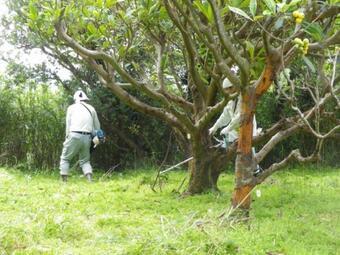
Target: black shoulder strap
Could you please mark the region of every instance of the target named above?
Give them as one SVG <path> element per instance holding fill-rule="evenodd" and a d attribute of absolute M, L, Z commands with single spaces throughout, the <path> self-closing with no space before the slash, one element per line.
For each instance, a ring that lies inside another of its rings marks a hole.
<path fill-rule="evenodd" d="M 238 103 L 238 99 L 237 97 L 234 101 L 234 106 L 233 113 L 235 113 L 239 102 Z"/>
<path fill-rule="evenodd" d="M 90 114 L 92 118 L 92 114 L 88 107 L 84 104 L 83 103 L 79 103 L 84 106 Z"/>
<path fill-rule="evenodd" d="M 84 104 L 83 103 L 79 103 L 82 105 L 87 109 L 92 119 L 93 125 L 94 128 L 94 119 L 92 114 L 88 107 Z"/>

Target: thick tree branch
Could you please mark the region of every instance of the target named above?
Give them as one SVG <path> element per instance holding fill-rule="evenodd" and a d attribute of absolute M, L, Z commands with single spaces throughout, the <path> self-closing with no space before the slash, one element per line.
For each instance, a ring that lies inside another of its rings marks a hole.
<path fill-rule="evenodd" d="M 316 43 L 314 43 L 310 44 L 309 48 L 309 52 L 314 52 L 318 51 L 323 50 L 332 45 L 340 44 L 340 30 L 338 30 L 331 36 L 327 38 L 320 42 Z"/>
<path fill-rule="evenodd" d="M 157 44 L 156 42 L 155 46 L 157 54 L 156 65 L 158 81 L 160 85 L 161 90 L 164 91 L 166 90 L 165 86 L 164 77 L 164 72 L 162 63 L 163 59 L 164 49 L 164 42 L 159 39 L 159 43 Z"/>
<path fill-rule="evenodd" d="M 325 104 L 332 98 L 330 93 L 328 93 L 321 99 L 320 99 L 319 103 L 307 111 L 303 113 L 300 112 L 297 116 L 292 116 L 294 117 L 289 118 L 289 122 L 294 124 L 287 129 L 280 131 L 273 136 L 262 148 L 255 156 L 256 163 L 260 163 L 265 157 L 272 149 L 277 144 L 283 140 L 290 136 L 300 128 L 304 127 L 309 127 L 309 132 L 313 131 L 312 134 L 319 139 L 325 139 L 331 136 L 336 130 L 340 128 L 340 126 L 335 127 L 325 135 L 321 135 L 315 132 L 310 126 L 307 120 L 312 117 L 316 113 L 317 109 Z"/>
<path fill-rule="evenodd" d="M 209 107 L 205 114 L 202 116 L 196 124 L 195 127 L 199 129 L 202 129 L 206 127 L 211 121 L 211 120 L 216 114 L 221 112 L 230 99 L 228 98 L 229 99 L 224 98 L 224 100 L 223 100 L 212 107 Z"/>
<path fill-rule="evenodd" d="M 248 84 L 249 72 L 249 64 L 246 59 L 241 57 L 238 53 L 238 49 L 235 48 L 232 43 L 231 38 L 228 37 L 228 34 L 225 29 L 224 24 L 221 18 L 221 14 L 215 0 L 208 0 L 212 8 L 215 20 L 215 22 L 217 29 L 218 35 L 223 45 L 225 50 L 227 51 L 229 55 L 235 62 L 239 67 L 241 72 L 241 79 L 243 84 L 241 85 L 246 86 L 244 85 Z"/>
<path fill-rule="evenodd" d="M 186 0 L 187 5 L 188 7 L 191 11 L 192 15 L 192 19 L 191 20 L 189 16 L 188 21 L 196 33 L 205 45 L 209 48 L 213 55 L 215 59 L 216 63 L 216 69 L 220 73 L 226 75 L 231 82 L 236 86 L 240 87 L 241 86 L 241 82 L 235 74 L 231 71 L 226 62 L 222 57 L 222 54 L 217 50 L 216 45 L 216 41 L 210 30 L 213 30 L 207 26 L 208 25 L 202 23 L 199 18 L 195 16 L 195 11 L 192 6 L 192 3 L 188 0 Z"/>
<path fill-rule="evenodd" d="M 321 134 L 313 129 L 308 121 L 304 116 L 304 115 L 300 110 L 298 107 L 294 107 L 293 105 L 292 109 L 296 111 L 305 125 L 310 131 L 314 136 L 320 139 L 325 139 L 331 136 L 336 130 L 340 129 L 340 125 L 338 125 L 334 127 L 329 131 L 325 134 Z"/>
<path fill-rule="evenodd" d="M 272 164 L 269 168 L 264 170 L 264 171 L 261 175 L 256 178 L 254 178 L 255 185 L 261 184 L 264 180 L 275 172 L 286 167 L 290 163 L 294 161 L 296 161 L 302 163 L 314 162 L 318 160 L 319 160 L 319 158 L 318 153 L 314 152 L 314 153 L 307 157 L 303 157 L 298 149 L 294 150 L 283 160 L 281 162 Z"/>
<path fill-rule="evenodd" d="M 172 19 L 174 23 L 179 29 L 181 33 L 183 38 L 184 44 L 187 50 L 189 60 L 188 63 L 189 68 L 189 72 L 191 75 L 198 90 L 203 98 L 205 97 L 206 91 L 202 80 L 196 68 L 196 59 L 198 59 L 198 56 L 196 52 L 194 44 L 188 32 L 183 26 L 178 18 L 178 15 L 175 13 L 168 0 L 164 0 L 165 6 L 171 19 Z M 183 11 L 181 7 L 179 7 L 177 1 L 173 0 L 172 3 L 175 4 L 178 10 Z M 183 14 L 186 18 L 187 14 Z"/>
<path fill-rule="evenodd" d="M 317 14 L 317 18 L 316 16 L 315 21 L 317 21 L 332 17 L 333 17 L 339 14 L 340 12 L 340 6 L 334 5 L 332 5 L 327 8 L 323 8 L 321 11 L 321 13 Z"/>
<path fill-rule="evenodd" d="M 280 66 L 279 57 L 279 55 L 277 51 L 271 50 L 269 55 L 267 56 L 266 60 L 266 64 L 264 69 L 260 77 L 255 84 L 256 89 L 255 91 L 256 97 L 257 99 L 263 95 L 268 89 L 272 83 L 278 70 Z"/>
<path fill-rule="evenodd" d="M 60 20 L 56 27 L 59 36 L 71 47 L 88 61 L 91 65 L 102 78 L 106 81 L 106 85 L 117 94 L 115 95 L 123 97 L 121 99 L 127 103 L 132 107 L 142 112 L 146 112 L 150 114 L 158 117 L 174 124 L 176 122 L 176 126 L 183 130 L 183 124 L 186 126 L 185 129 L 189 130 L 193 129 L 193 125 L 186 115 L 177 112 L 164 96 L 149 89 L 141 83 L 132 78 L 128 73 L 124 71 L 114 59 L 110 56 L 103 52 L 93 50 L 89 50 L 83 47 L 78 43 L 66 34 L 66 32 L 62 25 Z M 164 109 L 157 108 L 149 106 L 135 98 L 130 95 L 116 84 L 111 78 L 109 74 L 99 65 L 95 63 L 94 59 L 102 59 L 106 61 L 112 65 L 114 69 L 135 86 L 141 90 L 148 95 L 156 99 L 161 101 L 172 114 L 166 113 Z M 182 122 L 174 121 L 174 116 L 182 121 Z M 117 87 L 114 91 L 113 87 Z M 129 95 L 128 97 L 125 95 Z"/>
<path fill-rule="evenodd" d="M 278 143 L 287 138 L 296 132 L 300 127 L 298 124 L 295 124 L 295 125 L 285 130 L 280 131 L 278 132 L 273 136 L 271 138 L 261 149 L 255 156 L 254 158 L 257 163 L 260 163 L 267 155 Z"/>

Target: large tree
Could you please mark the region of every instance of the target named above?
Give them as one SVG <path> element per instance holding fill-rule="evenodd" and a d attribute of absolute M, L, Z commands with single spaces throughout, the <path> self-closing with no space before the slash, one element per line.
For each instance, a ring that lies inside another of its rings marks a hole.
<path fill-rule="evenodd" d="M 323 106 L 333 99 L 339 108 L 338 88 L 334 88 L 338 77 L 326 78 L 325 67 L 320 64 L 315 68 L 313 63 L 324 63 L 326 54 L 333 56 L 339 51 L 332 46 L 340 42 L 339 22 L 337 17 L 340 7 L 333 1 L 317 1 L 297 0 L 280 2 L 272 0 L 261 1 L 187 0 L 126 0 L 68 1 L 23 0 L 10 3 L 18 15 L 14 18 L 20 24 L 28 24 L 27 35 L 49 54 L 54 56 L 77 76 L 77 63 L 84 64 L 94 70 L 102 84 L 133 109 L 160 119 L 170 125 L 176 132 L 178 140 L 187 145 L 193 159 L 190 164 L 190 181 L 187 193 L 198 193 L 206 189 L 217 188 L 217 180 L 223 166 L 236 153 L 235 176 L 236 183 L 232 202 L 235 207 L 249 208 L 251 199 L 248 193 L 268 176 L 294 158 L 300 161 L 315 160 L 323 140 L 334 134 L 338 126 L 325 133 L 316 125 L 311 125 L 310 120 L 320 120 L 325 114 Z M 235 85 L 242 98 L 242 115 L 238 142 L 229 147 L 227 151 L 212 146 L 212 140 L 207 131 L 213 121 L 230 99 L 235 98 L 237 94 L 230 95 L 223 92 L 221 84 L 225 76 Z M 268 91 L 274 80 L 278 83 L 277 88 L 297 112 L 295 116 L 282 116 L 281 120 L 257 137 L 252 134 L 252 120 L 261 96 Z M 317 150 L 305 158 L 296 150 L 280 162 L 269 167 L 258 178 L 252 175 L 255 166 L 262 161 L 275 145 L 303 128 L 317 138 Z M 317 85 L 296 82 L 286 75 L 279 79 L 279 74 L 293 62 L 307 63 L 309 70 L 314 68 L 313 79 L 319 79 Z M 300 109 L 295 92 L 309 90 L 314 99 L 307 109 Z M 128 86 L 153 100 L 143 100 L 129 93 Z M 255 156 L 250 152 L 254 143 L 263 145 Z M 240 70 L 237 74 L 231 70 L 236 67 Z M 327 74 L 336 74 L 330 70 Z M 332 108 L 330 115 L 335 114 Z"/>

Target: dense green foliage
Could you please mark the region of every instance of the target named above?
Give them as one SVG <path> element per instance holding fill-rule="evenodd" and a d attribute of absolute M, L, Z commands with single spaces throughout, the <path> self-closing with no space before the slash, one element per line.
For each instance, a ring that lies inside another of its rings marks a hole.
<path fill-rule="evenodd" d="M 266 129 L 278 121 L 283 114 L 291 115 L 294 114 L 288 102 L 278 97 L 277 92 L 272 91 L 264 95 L 257 108 L 256 115 L 256 119 L 259 127 Z M 311 134 L 307 133 L 302 130 L 279 144 L 275 147 L 261 164 L 263 168 L 279 161 L 287 155 L 293 150 L 297 148 L 300 148 L 303 155 L 308 155 L 313 150 L 316 140 Z M 325 142 L 324 148 L 321 153 L 321 164 L 338 167 L 340 164 L 340 160 L 338 156 L 340 149 L 339 137 L 335 136 L 335 139 L 327 139 Z M 322 126 L 329 129 L 334 125 L 334 120 L 324 119 L 322 122 Z M 309 104 L 312 99 L 309 97 L 303 98 L 302 95 L 299 99 L 301 103 L 306 105 Z M 336 107 L 332 104 L 329 104 L 328 107 Z M 261 149 L 261 146 L 257 147 Z"/>
<path fill-rule="evenodd" d="M 262 37 L 260 35 L 266 20 L 274 22 L 267 29 L 275 35 L 272 39 L 272 46 L 278 47 L 283 42 L 290 44 L 293 37 L 309 38 L 312 45 L 334 34 L 340 23 L 335 20 L 316 22 L 314 16 L 317 12 L 334 5 L 335 1 L 316 2 L 313 7 L 315 11 L 308 14 L 299 28 L 292 14 L 297 10 L 303 11 L 309 1 L 293 1 L 275 5 L 275 1 L 218 1 L 218 13 L 224 20 L 234 51 L 227 49 L 218 34 L 211 2 L 207 1 L 194 1 L 191 7 L 184 1 L 173 2 L 169 5 L 180 23 L 190 32 L 181 34 L 164 1 L 56 1 L 21 0 L 8 2 L 13 14 L 3 22 L 8 28 L 6 37 L 16 44 L 28 48 L 40 48 L 49 53 L 54 60 L 62 64 L 74 74 L 73 80 L 62 84 L 67 91 L 55 93 L 49 90 L 47 84 L 38 85 L 28 79 L 35 76 L 33 71 L 28 76 L 22 68 L 17 70 L 9 87 L 6 80 L 2 93 L 1 116 L 1 128 L 9 131 L 0 139 L 0 163 L 24 162 L 30 167 L 55 167 L 58 163 L 64 129 L 64 115 L 66 108 L 72 101 L 70 96 L 78 86 L 82 86 L 91 97 L 100 117 L 104 129 L 108 135 L 108 142 L 98 148 L 93 158 L 96 167 L 108 168 L 117 165 L 136 164 L 139 159 L 160 162 L 166 154 L 170 142 L 170 160 L 176 158 L 179 152 L 170 128 L 154 118 L 136 113 L 118 100 L 108 88 L 104 88 L 98 78 L 110 76 L 114 82 L 128 82 L 132 84 L 126 91 L 129 97 L 134 96 L 145 105 L 158 107 L 159 116 L 166 112 L 177 118 L 179 124 L 188 123 L 185 131 L 197 128 L 199 132 L 205 132 L 211 125 L 213 117 L 208 117 L 211 121 L 198 121 L 207 109 L 222 99 L 221 93 L 217 93 L 216 102 L 208 96 L 203 95 L 204 106 L 195 105 L 195 111 L 184 109 L 176 102 L 166 101 L 158 92 L 162 80 L 169 95 L 179 95 L 186 99 L 180 88 L 176 88 L 173 80 L 180 78 L 180 73 L 187 71 L 192 93 L 197 90 L 199 84 L 211 91 L 217 90 L 217 86 L 225 76 L 228 68 L 243 61 L 232 60 L 228 57 L 238 55 L 249 62 L 249 75 L 243 85 L 248 85 L 258 78 L 265 64 L 265 51 L 261 44 Z M 292 115 L 288 101 L 282 101 L 276 91 L 271 90 L 260 102 L 256 114 L 260 127 L 267 128 L 280 119 Z M 262 164 L 269 165 L 282 159 L 292 150 L 300 147 L 303 153 L 311 151 L 316 141 L 308 135 L 300 133 L 279 144 Z M 69 35 L 87 49 L 100 50 L 109 54 L 113 59 L 93 58 L 92 65 L 76 49 L 71 50 L 56 34 L 56 25 L 62 17 L 65 21 L 65 26 Z M 312 86 L 318 83 L 316 70 L 318 59 L 312 54 L 302 56 L 300 51 L 292 63 L 293 80 L 298 84 L 305 79 L 297 74 L 312 73 Z M 340 159 L 335 155 L 339 149 L 339 143 L 332 141 L 332 146 L 323 151 L 327 163 L 338 164 Z M 303 109 L 312 105 L 312 99 L 296 89 L 297 105 Z M 233 37 L 246 20 L 250 21 L 248 37 Z M 183 9 L 195 19 L 196 25 L 186 21 L 181 9 Z M 102 75 L 93 66 L 101 67 L 108 75 Z M 332 55 L 335 49 L 332 45 L 325 51 Z M 329 62 L 323 69 L 328 69 L 325 75 L 331 75 Z M 151 87 L 142 89 L 140 79 Z M 11 130 L 18 130 L 18 136 L 13 136 Z M 292 33 L 300 28 L 300 34 L 292 35 Z M 159 46 L 163 47 L 162 54 L 158 55 Z M 196 103 L 190 98 L 187 103 Z M 196 26 L 207 27 L 199 30 Z M 236 79 L 245 79 L 245 75 Z M 147 89 L 154 89 L 155 94 Z M 216 68 L 214 75 L 210 72 Z M 182 137 L 187 137 L 184 131 Z M 212 38 L 217 41 L 211 43 Z"/>
<path fill-rule="evenodd" d="M 12 63 L 8 68 L 6 75 L 2 76 L 0 87 L 0 130 L 7 130 L 0 137 L 0 164 L 24 166 L 25 170 L 39 168 L 53 168 L 58 166 L 60 153 L 64 137 L 65 119 L 66 107 L 73 102 L 72 94 L 80 85 L 78 81 L 74 79 L 67 81 L 68 90 L 64 90 L 59 86 L 51 85 L 52 80 L 55 83 L 48 70 L 41 68 L 26 68 L 21 65 Z M 167 163 L 174 163 L 177 159 L 182 157 L 182 153 L 179 149 L 171 129 L 155 118 L 139 113 L 131 109 L 124 104 L 108 90 L 101 87 L 91 89 L 84 87 L 97 111 L 103 128 L 108 136 L 107 143 L 101 146 L 94 152 L 93 159 L 94 166 L 107 169 L 118 164 L 122 167 L 139 165 L 143 161 L 147 163 L 159 163 L 166 157 Z M 290 105 L 279 96 L 279 92 L 273 88 L 263 99 L 259 104 L 256 115 L 258 125 L 263 128 L 267 128 L 279 120 L 282 114 L 293 114 Z M 263 165 L 269 165 L 281 159 L 293 149 L 301 147 L 303 152 L 307 153 L 313 146 L 315 139 L 311 136 L 302 132 L 279 144 L 268 157 Z M 327 140 L 325 148 L 322 153 L 324 164 L 338 166 L 340 162 L 338 154 L 340 144 L 335 140 Z M 312 98 L 300 96 L 302 104 L 308 105 Z M 326 122 L 325 125 L 331 126 L 333 122 Z"/>
<path fill-rule="evenodd" d="M 177 189 L 185 172 L 171 172 L 167 181 L 163 185 L 163 193 L 153 193 L 149 186 L 154 177 L 149 169 L 122 173 L 115 172 L 108 176 L 97 174 L 95 183 L 89 184 L 75 172 L 67 185 L 60 183 L 58 175 L 28 174 L 16 170 L 0 168 L 0 175 L 0 254 L 11 254 L 139 254 L 237 254 L 248 255 L 261 254 L 336 255 L 339 247 L 339 196 L 340 180 L 338 170 L 297 168 L 275 175 L 256 189 L 261 191 L 262 197 L 256 197 L 249 223 L 238 223 L 231 218 L 223 221 L 219 216 L 227 210 L 233 177 L 230 173 L 222 176 L 220 186 L 223 193 L 217 194 L 212 193 L 180 199 L 178 193 L 170 191 Z"/>
<path fill-rule="evenodd" d="M 116 97 L 109 91 L 104 88 L 100 87 L 90 90 L 91 104 L 97 109 L 103 130 L 107 133 L 107 142 L 96 150 L 93 158 L 96 165 L 103 168 L 107 168 L 117 164 L 121 166 L 135 166 L 143 161 L 146 163 L 158 163 L 163 160 L 168 149 L 172 153 L 167 157 L 167 161 L 173 161 L 180 153 L 174 140 L 171 136 L 171 129 L 162 122 L 152 117 L 138 112 L 130 108 Z"/>
<path fill-rule="evenodd" d="M 285 65 L 292 65 L 294 79 L 298 75 L 313 71 L 313 87 L 317 81 L 315 71 L 319 60 L 315 54 L 317 44 L 335 34 L 339 27 L 338 18 L 331 13 L 336 11 L 335 0 L 313 2 L 304 0 L 290 1 L 277 4 L 274 0 L 260 1 L 160 1 L 156 0 L 140 1 L 87 1 L 56 1 L 19 0 L 7 2 L 13 14 L 3 22 L 8 27 L 7 38 L 16 44 L 29 48 L 38 47 L 49 53 L 53 59 L 71 71 L 78 80 L 68 87 L 70 95 L 80 83 L 89 91 L 95 100 L 95 105 L 102 117 L 104 129 L 111 135 L 108 144 L 99 148 L 96 157 L 99 163 L 109 167 L 118 163 L 134 161 L 138 158 L 152 157 L 159 160 L 165 154 L 170 130 L 155 120 L 135 113 L 136 110 L 150 114 L 168 123 L 171 128 L 179 127 L 183 139 L 187 144 L 192 140 L 185 140 L 187 133 L 200 133 L 207 134 L 206 130 L 211 126 L 212 120 L 221 110 L 211 111 L 208 106 L 216 106 L 222 97 L 218 86 L 226 75 L 234 84 L 243 89 L 254 84 L 263 70 L 269 45 L 274 48 L 286 48 L 281 54 L 292 53 Z M 257 110 L 259 126 L 267 128 L 281 118 L 290 116 L 286 102 L 280 102 L 276 95 L 270 91 Z M 312 150 L 315 140 L 306 135 L 303 139 L 307 143 L 300 143 L 301 136 L 297 135 L 272 152 L 276 156 L 267 158 L 268 164 L 283 158 L 293 149 L 302 146 L 305 151 Z M 187 72 L 189 92 L 197 94 L 189 98 L 183 92 L 179 82 L 181 72 Z M 304 99 L 296 87 L 294 98 L 302 99 L 293 103 L 302 108 L 313 105 L 311 98 Z M 309 40 L 302 53 L 292 39 Z M 112 93 L 134 109 L 130 110 L 103 88 L 103 84 L 110 88 Z M 335 40 L 323 50 L 325 56 L 334 52 Z M 293 14 L 298 11 L 306 17 L 298 22 Z M 330 12 L 320 20 L 315 18 L 328 8 Z M 240 70 L 239 74 L 232 74 L 231 67 L 237 65 Z M 78 46 L 62 36 L 64 30 Z M 116 84 L 122 82 L 129 83 L 132 90 Z M 277 110 L 283 110 L 288 115 L 280 116 Z M 172 146 L 172 155 L 176 154 L 177 146 Z M 267 43 L 263 44 L 264 37 L 268 37 Z M 330 160 L 335 157 L 328 153 Z M 56 30 L 59 26 L 59 37 Z M 285 92 L 290 91 L 287 85 Z M 338 148 L 333 146 L 332 152 Z M 300 81 L 306 77 L 299 77 Z M 329 69 L 326 75 L 331 73 Z"/>
<path fill-rule="evenodd" d="M 23 162 L 28 169 L 53 167 L 58 163 L 61 149 L 61 142 L 65 135 L 64 127 L 65 111 L 64 113 L 65 103 L 62 99 L 62 93 L 51 90 L 49 86 L 45 84 L 36 85 L 34 81 L 27 81 L 27 83 L 21 84 L 9 84 L 0 86 L 0 128 L 2 131 L 0 138 L 0 163 L 15 164 Z"/>
<path fill-rule="evenodd" d="M 6 75 L 1 76 L 0 87 L 0 128 L 4 131 L 0 138 L 0 164 L 23 166 L 26 170 L 40 168 L 38 169 L 54 168 L 58 166 L 62 145 L 65 135 L 65 115 L 68 105 L 73 103 L 72 95 L 79 85 L 76 79 L 67 81 L 68 90 L 61 89 L 59 83 L 57 88 L 52 82 L 49 71 L 37 68 L 26 68 L 21 65 L 12 63 L 8 68 Z M 167 150 L 170 137 L 170 130 L 157 120 L 134 111 L 123 104 L 108 91 L 100 87 L 92 90 L 86 89 L 91 100 L 91 104 L 96 108 L 103 128 L 107 135 L 107 142 L 94 152 L 93 161 L 95 167 L 107 168 L 120 164 L 120 167 L 135 166 L 140 160 L 156 163 L 163 160 Z M 173 138 L 169 148 L 173 153 L 168 157 L 169 161 L 179 154 L 175 153 L 177 148 Z"/>
<path fill-rule="evenodd" d="M 295 84 L 295 102 L 293 102 L 282 94 L 289 92 L 289 85 L 282 72 L 277 78 L 268 91 L 262 98 L 259 103 L 256 110 L 256 118 L 260 127 L 264 129 L 270 128 L 273 124 L 287 117 L 295 116 L 296 112 L 292 108 L 294 104 L 299 106 L 302 111 L 308 110 L 314 103 L 315 97 L 318 93 L 322 93 L 329 88 L 322 87 L 322 75 L 316 69 L 321 65 L 317 63 L 317 59 L 311 56 L 309 66 L 304 63 L 305 59 L 297 59 L 292 63 L 290 68 L 285 70 L 291 82 Z M 270 166 L 273 162 L 277 162 L 294 149 L 299 148 L 304 156 L 311 153 L 316 143 L 316 138 L 309 132 L 305 129 L 298 132 L 289 138 L 277 145 L 270 153 L 261 165 Z M 336 166 L 340 166 L 340 161 L 337 155 L 340 148 L 339 137 L 336 135 L 325 140 L 325 146 L 321 153 L 321 160 L 324 164 Z M 325 117 L 318 123 L 321 132 L 325 133 L 337 124 L 340 115 L 335 100 L 332 100 L 325 105 L 325 111 L 334 111 L 335 115 L 333 118 Z M 323 65 L 327 79 L 331 79 L 332 74 L 330 69 L 332 68 L 329 62 L 332 58 L 330 53 L 328 62 Z M 314 94 L 309 93 L 306 88 L 300 85 L 308 83 L 310 87 L 316 88 Z M 314 129 L 317 124 L 315 120 L 309 122 Z"/>
<path fill-rule="evenodd" d="M 43 82 L 27 78 L 24 70 L 20 69 L 22 77 L 18 77 L 19 72 L 3 81 L 0 87 L 0 130 L 7 130 L 0 137 L 0 163 L 10 165 L 23 165 L 26 170 L 38 168 L 53 168 L 58 166 L 60 153 L 64 137 L 65 119 L 65 112 L 67 107 L 72 101 L 72 96 L 66 92 L 62 93 Z M 107 143 L 101 146 L 94 152 L 93 161 L 95 167 L 107 168 L 120 164 L 120 167 L 129 166 L 136 166 L 143 161 L 149 163 L 157 163 L 163 160 L 169 148 L 167 162 L 172 163 L 182 155 L 169 128 L 157 120 L 132 110 L 122 103 L 109 92 L 101 88 L 90 92 L 91 102 L 97 109 L 102 126 L 108 137 Z M 275 93 L 268 93 L 258 106 L 257 120 L 260 127 L 266 128 L 278 120 L 280 110 L 290 111 L 288 104 L 281 105 L 275 98 Z M 303 151 L 308 151 L 315 140 L 310 136 L 302 133 L 294 136 L 280 145 L 273 151 L 264 164 L 268 165 L 284 157 L 291 150 L 302 144 Z M 324 163 L 339 166 L 339 159 L 336 155 L 339 150 L 339 143 L 335 140 L 329 140 L 323 152 Z M 126 140 L 127 139 L 134 143 L 135 147 L 129 147 Z M 30 73 L 31 77 L 37 78 L 38 74 Z"/>

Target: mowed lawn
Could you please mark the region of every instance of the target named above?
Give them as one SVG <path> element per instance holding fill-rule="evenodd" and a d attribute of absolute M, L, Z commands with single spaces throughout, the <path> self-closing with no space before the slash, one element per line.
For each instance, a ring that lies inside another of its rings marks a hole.
<path fill-rule="evenodd" d="M 57 171 L 46 173 L 30 173 L 12 169 L 0 168 L 0 254 L 163 254 L 307 254 L 340 254 L 340 169 L 322 168 L 295 168 L 274 175 L 255 190 L 249 222 L 238 222 L 231 218 L 218 217 L 228 209 L 233 183 L 232 173 L 225 173 L 218 182 L 222 193 L 209 193 L 185 198 L 181 198 L 177 190 L 185 176 L 185 171 L 172 171 L 162 181 L 162 192 L 156 184 L 157 192 L 153 192 L 150 187 L 156 175 L 156 171 L 151 169 L 132 170 L 105 176 L 101 173 L 96 173 L 94 183 L 88 184 L 79 172 L 74 172 L 67 184 L 60 183 Z"/>

